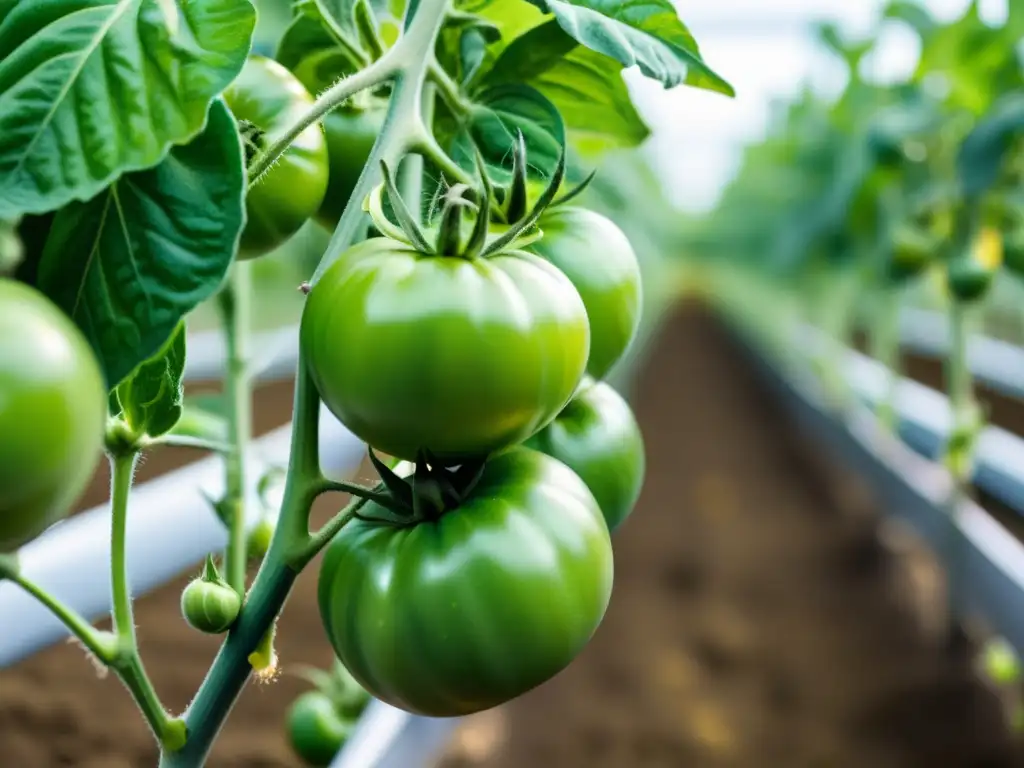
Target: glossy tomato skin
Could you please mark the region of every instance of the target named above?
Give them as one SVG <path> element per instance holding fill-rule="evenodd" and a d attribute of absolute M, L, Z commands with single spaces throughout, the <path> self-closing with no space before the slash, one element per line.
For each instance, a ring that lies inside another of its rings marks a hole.
<path fill-rule="evenodd" d="M 36 537 L 51 525 L 66 516 L 92 476 L 102 454 L 107 408 L 106 386 L 98 363 L 87 341 L 72 321 L 40 292 L 20 282 L 0 278 L 0 553 L 10 552 Z"/>
<path fill-rule="evenodd" d="M 484 259 L 426 256 L 394 240 L 376 237 L 354 246 L 322 276 L 307 298 L 301 325 L 301 342 L 309 370 L 325 404 L 342 423 L 366 443 L 391 456 L 413 460 L 422 447 L 449 465 L 494 452 L 521 442 L 552 420 L 569 400 L 584 374 L 589 344 L 588 316 L 578 293 L 564 275 L 537 255 L 513 251 Z"/>
<path fill-rule="evenodd" d="M 247 221 L 241 236 L 238 255 L 241 260 L 265 254 L 285 242 L 319 209 L 327 190 L 329 169 L 327 144 L 321 126 L 313 125 L 302 132 L 276 162 L 246 194 Z M 246 62 L 240 74 L 224 93 L 225 101 L 237 120 L 250 122 L 263 132 L 259 146 L 266 147 L 278 140 L 296 120 L 312 106 L 314 99 L 288 70 L 274 60 L 253 54 Z"/>
<path fill-rule="evenodd" d="M 402 528 L 357 520 L 343 529 L 328 548 L 319 577 L 319 603 L 327 634 L 341 662 L 373 696 L 406 711 L 440 717 L 464 715 L 497 706 L 541 684 L 567 666 L 586 645 L 604 615 L 612 589 L 613 567 L 610 537 L 597 503 L 581 479 L 563 464 L 534 450 L 518 446 L 489 459 L 479 482 L 464 502 L 435 521 Z M 363 509 L 367 518 L 381 513 L 372 502 Z"/>
<path fill-rule="evenodd" d="M 321 692 L 313 690 L 300 695 L 293 703 L 289 709 L 287 717 L 287 731 L 290 743 L 296 754 L 311 766 L 328 766 L 349 737 L 354 727 L 354 722 L 342 716 L 328 696 Z"/>
<path fill-rule="evenodd" d="M 971 258 L 957 258 L 949 263 L 947 278 L 947 284 L 950 294 L 958 300 L 964 302 L 973 302 L 982 298 L 988 291 L 994 278 L 995 270 L 986 266 Z"/>
<path fill-rule="evenodd" d="M 630 514 L 639 496 L 644 477 L 646 461 L 643 439 L 634 415 L 625 400 L 608 384 L 587 379 L 570 402 L 554 421 L 527 441 L 526 445 L 553 457 L 564 463 L 584 481 L 597 500 L 610 530 L 614 532 Z"/>
<path fill-rule="evenodd" d="M 328 114 L 323 122 L 330 164 L 329 180 L 326 193 L 315 217 L 318 223 L 330 230 L 334 230 L 362 172 L 375 142 L 382 129 L 386 110 L 379 105 L 366 109 L 359 110 L 342 108 L 337 109 Z"/>
<path fill-rule="evenodd" d="M 529 246 L 530 250 L 540 255 L 560 269 L 579 291 L 587 311 L 591 328 L 591 348 L 586 371 L 597 380 L 603 378 L 623 355 L 636 336 L 642 311 L 641 275 L 637 258 L 626 236 L 616 224 L 603 215 L 580 207 L 560 206 L 549 210 L 540 219 L 541 238 Z"/>

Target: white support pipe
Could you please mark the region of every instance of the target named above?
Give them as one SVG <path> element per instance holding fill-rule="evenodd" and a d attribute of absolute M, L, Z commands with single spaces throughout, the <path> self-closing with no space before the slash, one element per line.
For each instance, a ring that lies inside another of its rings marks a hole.
<path fill-rule="evenodd" d="M 219 457 L 211 456 L 134 487 L 131 495 L 127 530 L 127 552 L 130 586 L 134 595 L 142 595 L 170 581 L 214 551 L 226 545 L 227 532 L 200 493 L 203 489 L 215 497 L 223 491 L 223 464 Z M 110 614 L 110 511 L 105 504 L 63 521 L 20 550 L 20 563 L 25 575 L 92 621 Z M 63 624 L 14 584 L 0 582 L 0 668 L 7 666 L 69 635 Z M 321 409 L 320 444 L 324 473 L 334 477 L 350 474 L 362 460 L 365 447 L 325 409 Z M 253 441 L 249 460 L 252 476 L 258 476 L 266 467 L 287 462 L 291 424 L 277 429 Z M 256 520 L 257 504 L 249 503 L 250 524 Z"/>

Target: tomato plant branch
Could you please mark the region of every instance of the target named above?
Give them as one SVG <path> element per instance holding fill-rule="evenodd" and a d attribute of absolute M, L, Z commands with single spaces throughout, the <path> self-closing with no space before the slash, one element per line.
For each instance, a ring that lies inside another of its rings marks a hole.
<path fill-rule="evenodd" d="M 207 439 L 190 435 L 167 433 L 156 438 L 149 438 L 141 440 L 139 444 L 142 450 L 147 450 L 159 447 L 186 448 L 222 454 L 228 454 L 233 450 L 231 444 Z"/>
<path fill-rule="evenodd" d="M 310 281 L 312 286 L 354 241 L 362 221 L 362 203 L 381 178 L 380 164 L 382 160 L 391 168 L 397 167 L 402 155 L 431 143 L 437 146 L 424 124 L 422 114 L 422 95 L 430 63 L 433 59 L 433 49 L 451 0 L 421 0 L 406 33 L 378 63 L 393 60 L 397 69 L 394 75 L 394 84 L 383 126 L 324 254 Z M 455 165 L 438 146 L 438 152 L 449 165 Z M 470 177 L 455 166 L 466 180 Z"/>
<path fill-rule="evenodd" d="M 115 633 L 122 648 L 134 649 L 135 644 L 135 630 L 132 600 L 127 579 L 127 552 L 126 539 L 128 498 L 130 493 L 134 470 L 139 454 L 133 451 L 111 457 L 112 488 L 111 493 L 111 567 L 112 615 Z"/>
<path fill-rule="evenodd" d="M 387 494 L 377 489 L 351 482 L 323 478 L 316 486 L 317 495 L 328 493 L 346 493 L 370 501 L 379 500 L 386 504 L 389 500 Z"/>
<path fill-rule="evenodd" d="M 27 578 L 14 569 L 9 574 L 4 572 L 3 577 L 8 579 L 34 598 L 50 611 L 82 644 L 96 659 L 105 665 L 111 664 L 118 651 L 117 638 L 113 633 L 98 629 L 90 624 L 85 618 L 31 580 Z"/>
<path fill-rule="evenodd" d="M 249 368 L 249 338 L 251 323 L 251 264 L 247 261 L 238 261 L 233 266 L 228 284 L 218 297 L 227 349 L 226 372 L 224 391 L 227 408 L 230 450 L 225 454 L 225 495 L 222 503 L 229 534 L 224 560 L 225 581 L 240 594 L 244 594 L 246 575 L 245 501 L 247 492 L 245 458 L 251 437 L 252 389 L 252 377 Z"/>
<path fill-rule="evenodd" d="M 349 504 L 326 523 L 310 537 L 307 544 L 291 561 L 294 567 L 302 568 L 320 552 L 347 524 L 353 520 L 369 499 L 357 498 L 352 500 Z"/>
<path fill-rule="evenodd" d="M 971 476 L 974 447 L 979 425 L 978 410 L 974 399 L 972 375 L 967 360 L 968 321 L 965 303 L 955 299 L 950 306 L 949 318 L 951 338 L 946 375 L 948 392 L 952 414 L 952 427 L 945 451 L 945 463 L 951 475 L 952 485 L 947 503 L 949 524 L 946 564 L 949 573 L 947 595 L 948 616 L 951 620 L 960 601 L 960 591 L 963 579 L 963 563 L 962 540 L 956 525 L 961 507 L 967 496 L 967 487 Z"/>
<path fill-rule="evenodd" d="M 458 85 L 436 60 L 429 65 L 428 73 L 430 81 L 435 87 L 448 108 L 456 117 L 463 116 L 470 112 L 470 104 L 463 98 Z"/>
<path fill-rule="evenodd" d="M 397 61 L 401 52 L 399 47 L 401 40 L 398 45 L 368 67 L 340 80 L 318 97 L 310 110 L 278 139 L 254 159 L 248 171 L 250 187 L 256 183 L 305 129 L 318 122 L 328 113 L 356 94 L 387 82 L 398 74 Z"/>
<path fill-rule="evenodd" d="M 111 456 L 111 568 L 112 614 L 116 645 L 114 653 L 106 662 L 116 672 L 142 712 L 162 748 L 168 750 L 178 749 L 185 742 L 185 723 L 179 719 L 171 718 L 162 705 L 145 670 L 138 651 L 132 601 L 128 582 L 126 534 L 127 530 L 128 502 L 135 468 L 139 454 L 135 451 Z"/>
<path fill-rule="evenodd" d="M 196 696 L 182 717 L 187 725 L 188 738 L 183 748 L 175 752 L 164 750 L 159 764 L 161 768 L 195 768 L 204 764 L 210 749 L 253 670 L 249 657 L 258 649 L 283 607 L 300 569 L 293 566 L 296 554 L 306 548 L 311 537 L 308 532 L 309 514 L 321 476 L 318 461 L 319 399 L 305 367 L 304 360 L 299 360 L 293 410 L 293 424 L 289 462 L 280 517 L 269 547 L 237 620 L 229 632 Z"/>

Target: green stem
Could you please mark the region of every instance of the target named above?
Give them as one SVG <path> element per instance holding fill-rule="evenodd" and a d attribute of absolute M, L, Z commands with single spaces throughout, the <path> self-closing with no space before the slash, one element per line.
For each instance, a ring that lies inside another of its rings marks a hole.
<path fill-rule="evenodd" d="M 475 186 L 475 180 L 473 176 L 454 162 L 450 156 L 444 151 L 431 132 L 420 126 L 420 130 L 416 133 L 410 142 L 409 149 L 421 154 L 432 162 L 447 179 L 449 183 L 462 183 Z"/>
<path fill-rule="evenodd" d="M 127 509 L 134 471 L 139 454 L 133 452 L 110 457 L 112 480 L 111 503 L 111 568 L 112 612 L 114 629 L 121 647 L 135 650 L 135 630 L 132 600 L 128 583 L 126 534 L 127 524 Z"/>
<path fill-rule="evenodd" d="M 399 70 L 398 61 L 400 50 L 397 45 L 381 58 L 364 69 L 340 80 L 319 96 L 309 111 L 276 141 L 254 159 L 249 169 L 249 186 L 254 185 L 305 129 L 318 122 L 328 113 L 348 99 L 364 90 L 383 84 L 398 74 Z"/>
<path fill-rule="evenodd" d="M 886 389 L 876 408 L 876 413 L 881 427 L 888 435 L 895 435 L 897 428 L 895 398 L 901 375 L 900 349 L 898 327 L 901 292 L 895 286 L 886 286 L 879 292 L 879 302 L 871 328 L 871 350 L 873 357 L 885 367 Z"/>
<path fill-rule="evenodd" d="M 233 450 L 231 444 L 194 436 L 167 433 L 156 438 L 141 441 L 140 446 L 142 450 L 147 450 L 160 447 L 185 448 L 194 449 L 213 453 L 228 454 Z"/>
<path fill-rule="evenodd" d="M 291 563 L 295 554 L 304 551 L 311 537 L 308 532 L 309 513 L 320 477 L 318 463 L 319 399 L 300 356 L 296 385 L 290 459 L 281 513 L 269 550 L 261 565 L 237 622 L 229 632 L 197 694 L 183 716 L 188 732 L 187 742 L 180 751 L 163 753 L 159 764 L 161 768 L 198 768 L 204 764 L 214 741 L 252 672 L 249 655 L 255 651 L 282 610 L 298 573 Z"/>
<path fill-rule="evenodd" d="M 252 433 L 252 406 L 253 388 L 249 362 L 249 341 L 251 326 L 251 297 L 252 291 L 251 262 L 239 261 L 233 267 L 229 282 L 219 299 L 227 350 L 225 389 L 230 450 L 225 457 L 225 488 L 224 505 L 229 536 L 224 559 L 225 580 L 240 594 L 245 593 L 247 551 L 245 502 L 247 489 L 245 460 Z"/>
<path fill-rule="evenodd" d="M 106 665 L 111 664 L 118 653 L 118 639 L 113 633 L 97 629 L 78 613 L 32 581 L 15 571 L 5 577 L 16 584 L 46 607 L 50 612 L 64 624 L 67 628 L 97 660 Z"/>
<path fill-rule="evenodd" d="M 948 394 L 952 413 L 952 428 L 944 460 L 953 482 L 947 503 L 949 530 L 946 562 L 949 575 L 949 587 L 947 591 L 949 620 L 954 621 L 956 608 L 960 605 L 963 576 L 964 552 L 957 524 L 961 508 L 968 495 L 976 432 L 978 428 L 977 407 L 974 399 L 972 375 L 968 365 L 967 353 L 969 330 L 967 306 L 955 300 L 950 307 L 950 345 L 946 374 Z"/>
<path fill-rule="evenodd" d="M 322 275 L 350 246 L 361 225 L 361 203 L 381 179 L 380 160 L 394 169 L 404 154 L 434 140 L 423 125 L 421 96 L 436 40 L 451 0 L 420 0 L 416 13 L 406 33 L 378 63 L 389 61 L 394 69 L 394 83 L 387 113 L 381 131 L 351 195 L 343 215 L 310 282 L 314 286 Z"/>
<path fill-rule="evenodd" d="M 164 751 L 179 749 L 185 740 L 185 723 L 179 719 L 170 717 L 162 705 L 146 672 L 138 651 L 132 601 L 128 580 L 126 535 L 129 498 L 135 466 L 139 455 L 135 452 L 111 457 L 112 488 L 111 495 L 111 575 L 113 628 L 116 639 L 116 650 L 109 663 L 133 697 Z"/>
<path fill-rule="evenodd" d="M 470 110 L 470 106 L 463 98 L 458 85 L 443 68 L 435 61 L 430 64 L 428 73 L 431 82 L 435 87 L 448 108 L 457 117 L 466 115 Z"/>
<path fill-rule="evenodd" d="M 374 488 L 351 482 L 323 478 L 316 486 L 317 495 L 331 492 L 348 494 L 369 501 L 380 501 L 386 504 L 391 500 L 387 493 L 379 491 Z"/>
<path fill-rule="evenodd" d="M 337 534 L 344 527 L 351 521 L 368 500 L 361 497 L 353 500 L 343 509 L 311 536 L 306 546 L 292 561 L 293 567 L 302 568 L 318 554 Z"/>

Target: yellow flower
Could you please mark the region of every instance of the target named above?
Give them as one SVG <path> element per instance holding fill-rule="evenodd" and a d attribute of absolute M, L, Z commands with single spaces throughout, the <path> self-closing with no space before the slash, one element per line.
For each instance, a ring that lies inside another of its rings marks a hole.
<path fill-rule="evenodd" d="M 1003 244 L 1002 237 L 999 231 L 992 227 L 984 227 L 975 239 L 971 252 L 971 258 L 993 272 L 1001 266 L 1003 258 Z"/>

